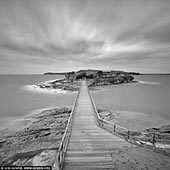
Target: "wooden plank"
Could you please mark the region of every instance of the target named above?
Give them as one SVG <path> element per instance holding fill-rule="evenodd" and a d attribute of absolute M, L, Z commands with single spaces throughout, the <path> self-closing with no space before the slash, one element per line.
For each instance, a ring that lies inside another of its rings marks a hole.
<path fill-rule="evenodd" d="M 66 154 L 66 155 L 63 168 L 65 170 L 101 170 L 114 169 L 114 165 L 111 157 L 111 153 L 115 148 L 119 148 L 119 144 L 126 146 L 130 145 L 129 143 L 118 137 L 108 132 L 101 128 L 96 125 L 95 114 L 90 98 L 88 91 L 88 88 L 85 81 L 83 81 L 81 87 L 79 96 L 75 110 L 75 116 L 73 122 L 72 130 L 70 139 Z"/>

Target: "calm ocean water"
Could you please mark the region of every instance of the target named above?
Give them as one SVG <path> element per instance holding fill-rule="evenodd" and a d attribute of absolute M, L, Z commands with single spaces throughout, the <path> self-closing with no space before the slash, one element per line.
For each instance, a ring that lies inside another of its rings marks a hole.
<path fill-rule="evenodd" d="M 74 102 L 75 96 L 75 94 L 55 94 L 39 93 L 32 91 L 25 90 L 24 87 L 25 85 L 29 85 L 50 80 L 62 78 L 62 76 L 38 75 L 0 75 L 0 122 L 1 126 L 5 121 L 6 120 L 26 115 L 27 114 L 34 110 L 39 109 L 51 107 L 66 106 L 72 106 Z"/>
<path fill-rule="evenodd" d="M 115 111 L 128 111 L 133 113 L 136 112 L 147 114 L 148 116 L 152 116 L 152 118 L 155 116 L 161 117 L 166 123 L 169 121 L 170 124 L 170 75 L 138 75 L 140 76 L 135 76 L 135 79 L 141 81 L 141 83 L 135 84 L 137 83 L 131 84 L 125 84 L 112 86 L 108 86 L 105 90 L 99 92 L 93 92 L 93 97 L 97 106 L 96 107 L 109 109 Z M 124 112 L 123 115 L 127 115 Z M 147 116 L 143 116 L 144 119 Z"/>
<path fill-rule="evenodd" d="M 111 86 L 106 87 L 104 90 L 96 92 L 92 92 L 97 107 L 109 109 L 115 111 L 125 111 L 145 113 L 145 114 L 154 116 L 158 116 L 170 122 L 170 75 L 142 75 L 134 77 L 138 80 L 142 82 L 138 84 L 126 84 Z M 25 85 L 29 85 L 45 81 L 62 78 L 62 76 L 26 75 L 0 75 L 0 121 L 1 127 L 6 120 L 26 115 L 27 114 L 34 110 L 39 109 L 51 107 L 66 106 L 71 106 L 73 105 L 76 94 L 55 94 L 39 93 L 31 91 L 26 90 L 23 88 Z"/>

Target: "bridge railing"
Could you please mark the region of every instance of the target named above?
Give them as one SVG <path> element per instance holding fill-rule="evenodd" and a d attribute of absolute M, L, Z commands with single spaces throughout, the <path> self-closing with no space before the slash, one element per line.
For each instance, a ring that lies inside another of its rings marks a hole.
<path fill-rule="evenodd" d="M 65 156 L 66 152 L 70 137 L 72 129 L 72 126 L 75 114 L 75 109 L 77 104 L 77 100 L 79 96 L 80 92 L 80 90 L 79 88 L 78 94 L 76 98 L 73 106 L 72 111 L 69 117 L 66 128 L 61 141 L 60 144 L 57 154 L 55 158 L 54 164 L 53 165 L 52 170 L 62 170 Z"/>
<path fill-rule="evenodd" d="M 105 129 L 110 132 L 115 134 L 133 143 L 144 144 L 156 146 L 155 144 L 157 143 L 161 143 L 170 144 L 170 135 L 163 133 L 165 134 L 154 132 L 143 132 L 131 130 L 128 129 L 120 126 L 104 119 L 99 114 L 94 101 L 91 94 L 90 95 L 89 89 L 88 91 L 95 114 L 97 125 Z"/>

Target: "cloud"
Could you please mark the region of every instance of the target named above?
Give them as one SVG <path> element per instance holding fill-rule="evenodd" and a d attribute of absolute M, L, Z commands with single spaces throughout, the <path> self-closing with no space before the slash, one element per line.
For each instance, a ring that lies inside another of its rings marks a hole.
<path fill-rule="evenodd" d="M 7 62 L 10 69 L 1 67 L 0 72 L 10 72 L 13 67 L 19 63 L 26 66 L 28 63 L 30 69 L 31 64 L 36 65 L 40 68 L 47 68 L 41 72 L 48 71 L 48 67 L 43 67 L 43 65 L 49 65 L 49 70 L 60 71 L 62 65 L 63 70 L 93 67 L 94 68 L 114 68 L 114 64 L 119 68 L 135 71 L 142 69 L 151 72 L 169 72 L 170 69 L 166 63 L 170 63 L 170 18 L 170 1 L 164 0 L 150 0 L 146 1 L 142 0 L 114 0 L 110 1 L 100 0 L 89 0 L 85 1 L 81 0 L 32 0 L 25 1 L 21 0 L 2 0 L 0 3 L 0 60 L 1 64 Z M 157 71 L 152 65 L 148 65 L 148 62 L 152 62 L 156 65 L 161 65 Z M 10 62 L 14 66 L 10 68 Z M 37 73 L 41 70 L 37 68 Z"/>

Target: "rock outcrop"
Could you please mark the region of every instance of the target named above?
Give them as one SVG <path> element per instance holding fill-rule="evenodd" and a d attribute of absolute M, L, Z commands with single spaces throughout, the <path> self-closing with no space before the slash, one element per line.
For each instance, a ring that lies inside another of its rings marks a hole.
<path fill-rule="evenodd" d="M 23 121 L 27 120 L 30 124 L 25 124 L 25 128 L 20 129 L 15 131 L 11 128 L 3 129 L 5 130 L 0 131 L 0 166 L 13 166 L 11 165 L 19 166 L 37 166 L 35 165 L 51 166 L 54 160 L 56 154 L 67 124 L 69 116 L 71 112 L 71 108 L 62 107 L 64 108 L 55 108 L 42 111 L 40 113 L 28 115 Z"/>
<path fill-rule="evenodd" d="M 68 92 L 77 91 L 79 90 L 80 85 L 79 80 L 86 79 L 87 83 L 91 90 L 95 90 L 94 87 L 99 86 L 115 85 L 125 83 L 131 83 L 135 82 L 134 79 L 134 77 L 130 74 L 126 72 L 120 71 L 111 71 L 93 70 L 81 70 L 79 71 L 73 72 L 75 71 L 65 73 L 61 73 L 62 75 L 64 74 L 65 76 L 65 78 L 60 80 L 56 80 L 49 82 L 47 82 L 42 84 L 38 84 L 35 86 L 41 89 L 52 90 L 57 90 L 57 89 Z"/>

